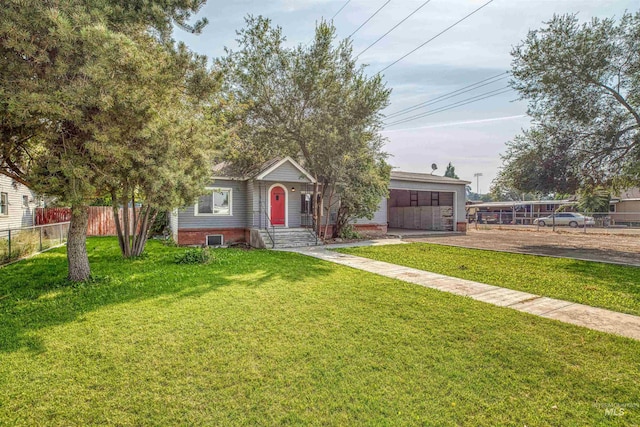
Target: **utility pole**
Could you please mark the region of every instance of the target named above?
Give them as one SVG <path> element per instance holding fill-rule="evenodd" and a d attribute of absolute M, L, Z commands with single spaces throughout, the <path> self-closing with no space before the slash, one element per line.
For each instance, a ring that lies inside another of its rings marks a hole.
<path fill-rule="evenodd" d="M 477 184 L 477 188 L 476 188 L 478 196 L 480 194 L 479 185 L 479 178 L 484 175 L 481 173 L 475 173 L 474 176 L 474 178 L 476 178 Z"/>

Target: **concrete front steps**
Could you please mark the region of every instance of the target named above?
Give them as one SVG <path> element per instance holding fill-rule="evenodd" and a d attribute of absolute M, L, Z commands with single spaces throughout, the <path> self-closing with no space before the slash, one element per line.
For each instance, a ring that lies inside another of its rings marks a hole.
<path fill-rule="evenodd" d="M 269 249 L 292 248 L 314 246 L 318 244 L 318 242 L 315 236 L 309 228 L 276 228 L 274 229 L 269 229 L 269 233 L 263 229 L 257 230 L 265 248 Z M 273 243 L 271 236 L 275 236 L 275 247 Z"/>

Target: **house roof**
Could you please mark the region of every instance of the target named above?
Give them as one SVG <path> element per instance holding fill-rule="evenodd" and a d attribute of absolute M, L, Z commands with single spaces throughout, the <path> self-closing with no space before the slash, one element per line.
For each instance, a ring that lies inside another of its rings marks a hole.
<path fill-rule="evenodd" d="M 235 169 L 233 165 L 229 162 L 222 162 L 212 166 L 212 172 L 213 178 L 223 179 L 227 179 L 242 180 L 246 179 L 242 173 Z"/>
<path fill-rule="evenodd" d="M 463 185 L 470 184 L 470 182 L 458 179 L 435 175 L 424 173 L 405 172 L 393 170 L 391 173 L 391 179 L 403 181 L 408 181 L 430 183 L 456 184 Z"/>
<path fill-rule="evenodd" d="M 279 157 L 273 158 L 254 168 L 243 172 L 238 171 L 231 162 L 222 162 L 212 166 L 213 178 L 222 179 L 245 180 L 252 179 L 261 180 L 284 164 L 289 163 L 311 182 L 315 182 L 315 179 L 300 164 L 290 157 L 288 156 L 283 158 Z"/>
<path fill-rule="evenodd" d="M 632 187 L 634 188 L 629 188 L 624 190 L 612 197 L 612 202 L 613 200 L 626 201 L 635 201 L 639 199 L 640 199 L 640 188 L 638 187 Z"/>
<path fill-rule="evenodd" d="M 302 166 L 293 159 L 288 156 L 273 163 L 265 168 L 264 166 L 261 172 L 254 177 L 258 180 L 264 179 L 268 175 L 284 164 L 288 162 L 298 170 L 311 182 L 314 183 L 317 181 L 311 176 L 311 174 L 305 170 Z"/>

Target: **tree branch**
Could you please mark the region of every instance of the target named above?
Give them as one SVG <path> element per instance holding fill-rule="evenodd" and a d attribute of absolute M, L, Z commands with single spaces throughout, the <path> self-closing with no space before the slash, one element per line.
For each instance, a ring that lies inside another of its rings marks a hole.
<path fill-rule="evenodd" d="M 634 110 L 632 106 L 630 106 L 626 100 L 614 89 L 602 83 L 595 81 L 593 81 L 596 85 L 602 87 L 613 95 L 615 99 L 619 101 L 631 114 L 637 122 L 638 126 L 640 126 L 640 114 Z"/>

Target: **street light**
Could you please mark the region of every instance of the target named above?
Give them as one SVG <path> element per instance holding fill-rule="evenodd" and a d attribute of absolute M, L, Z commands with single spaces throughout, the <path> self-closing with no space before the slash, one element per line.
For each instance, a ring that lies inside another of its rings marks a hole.
<path fill-rule="evenodd" d="M 474 176 L 475 179 L 476 177 L 477 185 L 477 192 L 478 196 L 480 194 L 479 187 L 479 177 L 483 176 L 483 174 L 481 173 L 475 173 Z"/>

